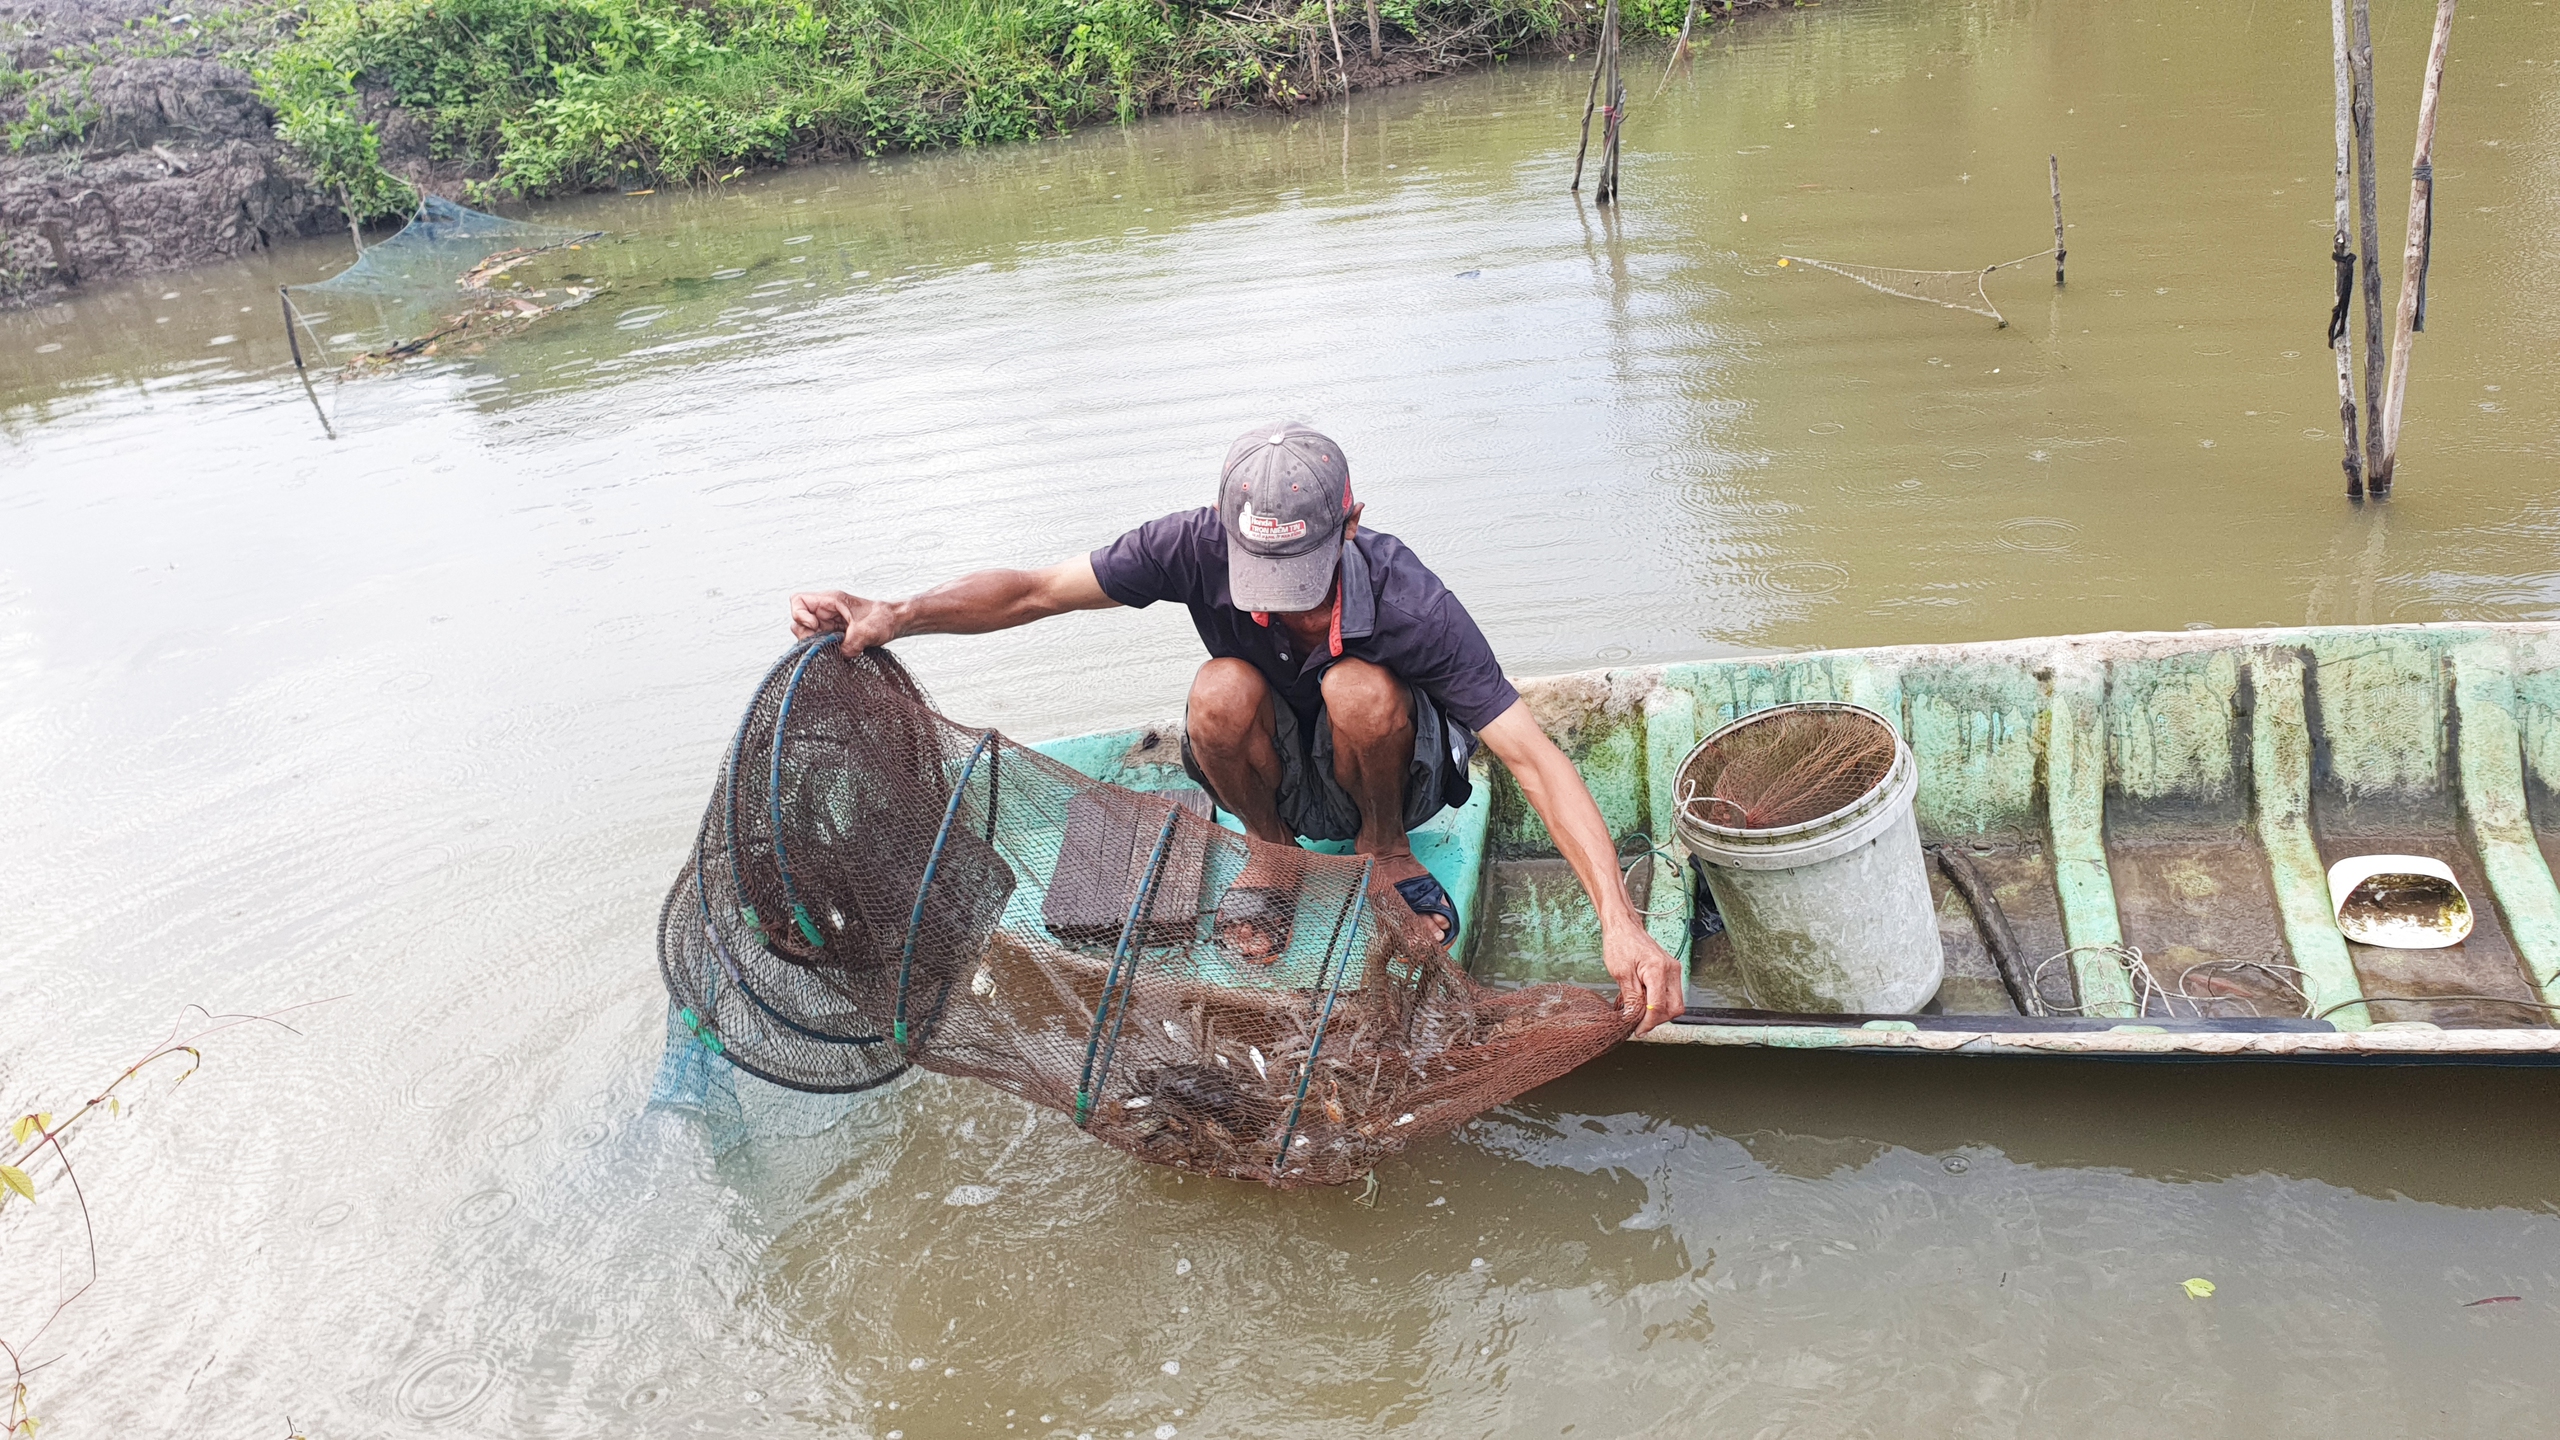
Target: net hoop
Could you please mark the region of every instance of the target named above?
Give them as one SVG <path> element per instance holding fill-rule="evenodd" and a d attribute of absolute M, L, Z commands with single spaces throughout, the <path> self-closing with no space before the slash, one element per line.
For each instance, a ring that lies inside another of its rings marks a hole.
<path fill-rule="evenodd" d="M 1850 702 L 1786 702 L 1739 717 L 1698 742 L 1675 775 L 1679 822 L 1729 841 L 1766 845 L 1839 828 L 1887 802 L 1904 772 L 1913 764 L 1909 749 L 1885 715 Z M 1786 723 L 1794 716 L 1833 715 L 1852 717 L 1874 727 L 1891 745 L 1891 759 L 1851 798 L 1819 815 L 1781 825 L 1758 827 L 1722 823 L 1707 817 L 1738 802 L 1708 793 L 1719 777 L 1700 773 L 1734 738 L 1762 726 Z"/>
<path fill-rule="evenodd" d="M 838 636 L 821 637 L 820 644 L 805 647 L 784 690 L 771 751 L 769 788 L 773 849 L 783 897 L 792 925 L 813 951 L 824 952 L 827 941 L 799 899 L 786 848 L 784 800 L 786 792 L 783 781 L 785 743 L 792 708 L 810 664 L 826 639 L 842 639 Z"/>
<path fill-rule="evenodd" d="M 929 894 L 970 780 L 981 758 L 987 757 L 998 732 L 985 730 L 959 774 L 936 836 L 910 916 L 902 947 L 892 1033 L 894 1040 L 903 1047 L 909 1039 L 906 1005 L 911 983 L 916 939 L 922 928 Z"/>
<path fill-rule="evenodd" d="M 1156 885 L 1163 873 L 1164 859 L 1181 815 L 1180 807 L 1168 807 L 1143 879 L 1133 895 L 1087 1039 L 1083 1070 L 1077 1086 L 1075 1120 L 1080 1128 L 1088 1124 L 1094 1099 L 1102 1085 L 1108 1082 L 1136 980 L 1137 958 L 1142 958 L 1146 945 L 1139 941 L 1133 955 L 1132 944 L 1142 932 L 1140 920 L 1148 914 Z M 1105 1025 L 1110 1027 L 1109 1044 L 1102 1046 Z M 1099 1072 L 1095 1069 L 1099 1045 Z"/>
<path fill-rule="evenodd" d="M 733 733 L 726 760 L 726 781 L 720 790 L 727 850 L 732 877 L 742 877 L 745 869 L 738 838 L 737 796 L 740 792 L 738 768 L 755 711 L 752 701 Z M 805 654 L 841 636 L 814 637 L 795 646 L 768 668 L 755 689 L 758 695 L 788 668 L 804 661 Z M 761 938 L 771 940 L 752 904 L 742 904 L 739 919 Z M 702 873 L 697 866 L 696 877 L 699 884 Z M 708 921 L 708 902 L 705 898 L 705 914 Z"/>

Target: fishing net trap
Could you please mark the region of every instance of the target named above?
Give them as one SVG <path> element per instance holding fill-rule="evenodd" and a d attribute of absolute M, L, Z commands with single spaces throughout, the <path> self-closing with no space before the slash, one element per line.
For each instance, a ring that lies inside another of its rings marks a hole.
<path fill-rule="evenodd" d="M 1629 1034 L 1632 1022 L 1599 993 L 1562 984 L 1499 990 L 1476 983 L 1366 860 L 1253 841 L 1174 798 L 1107 785 L 997 734 L 943 718 L 887 650 L 849 656 L 832 636 L 799 644 L 766 674 L 730 743 L 692 849 L 660 913 L 659 954 L 684 1063 L 700 1076 L 728 1066 L 798 1092 L 864 1091 L 913 1068 L 979 1080 L 1066 1115 L 1092 1136 L 1147 1161 L 1283 1187 L 1345 1183 L 1423 1137 L 1443 1133 L 1595 1056 Z"/>
<path fill-rule="evenodd" d="M 363 249 L 355 263 L 324 281 L 284 287 L 287 325 L 298 362 L 307 348 L 331 362 L 354 366 L 405 360 L 462 335 L 503 333 L 552 312 L 585 303 L 596 287 L 563 277 L 528 286 L 517 270 L 531 260 L 597 239 L 601 234 L 486 214 L 425 194 L 418 209 L 394 237 Z"/>
<path fill-rule="evenodd" d="M 1990 297 L 1986 283 L 1992 275 L 2056 253 L 2050 248 L 2012 260 L 1970 270 L 1926 270 L 1873 266 L 1788 255 L 1779 257 L 1781 265 L 1799 265 L 1824 270 L 1885 294 L 1964 311 L 1993 319 L 2001 329 L 2009 324 Z"/>

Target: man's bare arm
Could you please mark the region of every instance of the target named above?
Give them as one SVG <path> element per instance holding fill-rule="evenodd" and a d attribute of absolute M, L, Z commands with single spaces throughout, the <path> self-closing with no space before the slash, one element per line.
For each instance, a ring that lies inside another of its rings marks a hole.
<path fill-rule="evenodd" d="M 1117 604 L 1100 587 L 1088 556 L 1079 554 L 1042 570 L 989 569 L 968 574 L 904 600 L 873 600 L 838 591 L 803 592 L 790 597 L 792 632 L 801 639 L 841 631 L 847 654 L 918 634 L 978 634 L 1014 628 L 1070 611 L 1109 608 Z"/>
<path fill-rule="evenodd" d="M 1620 988 L 1620 1007 L 1636 1018 L 1638 1034 L 1680 1015 L 1686 1004 L 1679 965 L 1656 943 L 1627 897 L 1607 825 L 1578 770 L 1539 726 L 1524 702 L 1516 702 L 1481 731 L 1482 742 L 1510 770 L 1594 904 L 1602 928 L 1604 965 Z"/>

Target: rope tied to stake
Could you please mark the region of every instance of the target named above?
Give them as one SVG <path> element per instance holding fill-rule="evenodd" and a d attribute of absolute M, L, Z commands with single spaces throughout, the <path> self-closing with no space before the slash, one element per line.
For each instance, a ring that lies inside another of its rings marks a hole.
<path fill-rule="evenodd" d="M 2356 272 L 2357 256 L 2345 246 L 2342 238 L 2333 242 L 2332 260 L 2336 268 L 2335 301 L 2329 320 L 2326 345 L 2332 349 L 2337 348 L 2346 334 Z"/>

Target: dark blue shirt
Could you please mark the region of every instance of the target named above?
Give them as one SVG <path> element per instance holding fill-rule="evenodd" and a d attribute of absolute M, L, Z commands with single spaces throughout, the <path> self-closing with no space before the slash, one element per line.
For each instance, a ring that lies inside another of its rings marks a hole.
<path fill-rule="evenodd" d="M 1477 733 L 1519 699 L 1476 623 L 1452 592 L 1395 536 L 1362 528 L 1344 551 L 1341 578 L 1340 653 L 1380 665 L 1429 696 L 1445 715 Z M 1209 654 L 1251 662 L 1310 729 L 1321 703 L 1320 678 L 1335 658 L 1321 642 L 1312 654 L 1293 654 L 1296 643 L 1283 625 L 1258 623 L 1252 614 L 1233 607 L 1228 586 L 1226 535 L 1213 508 L 1205 507 L 1149 521 L 1090 554 L 1099 587 L 1115 602 L 1140 609 L 1160 599 L 1185 604 Z"/>

